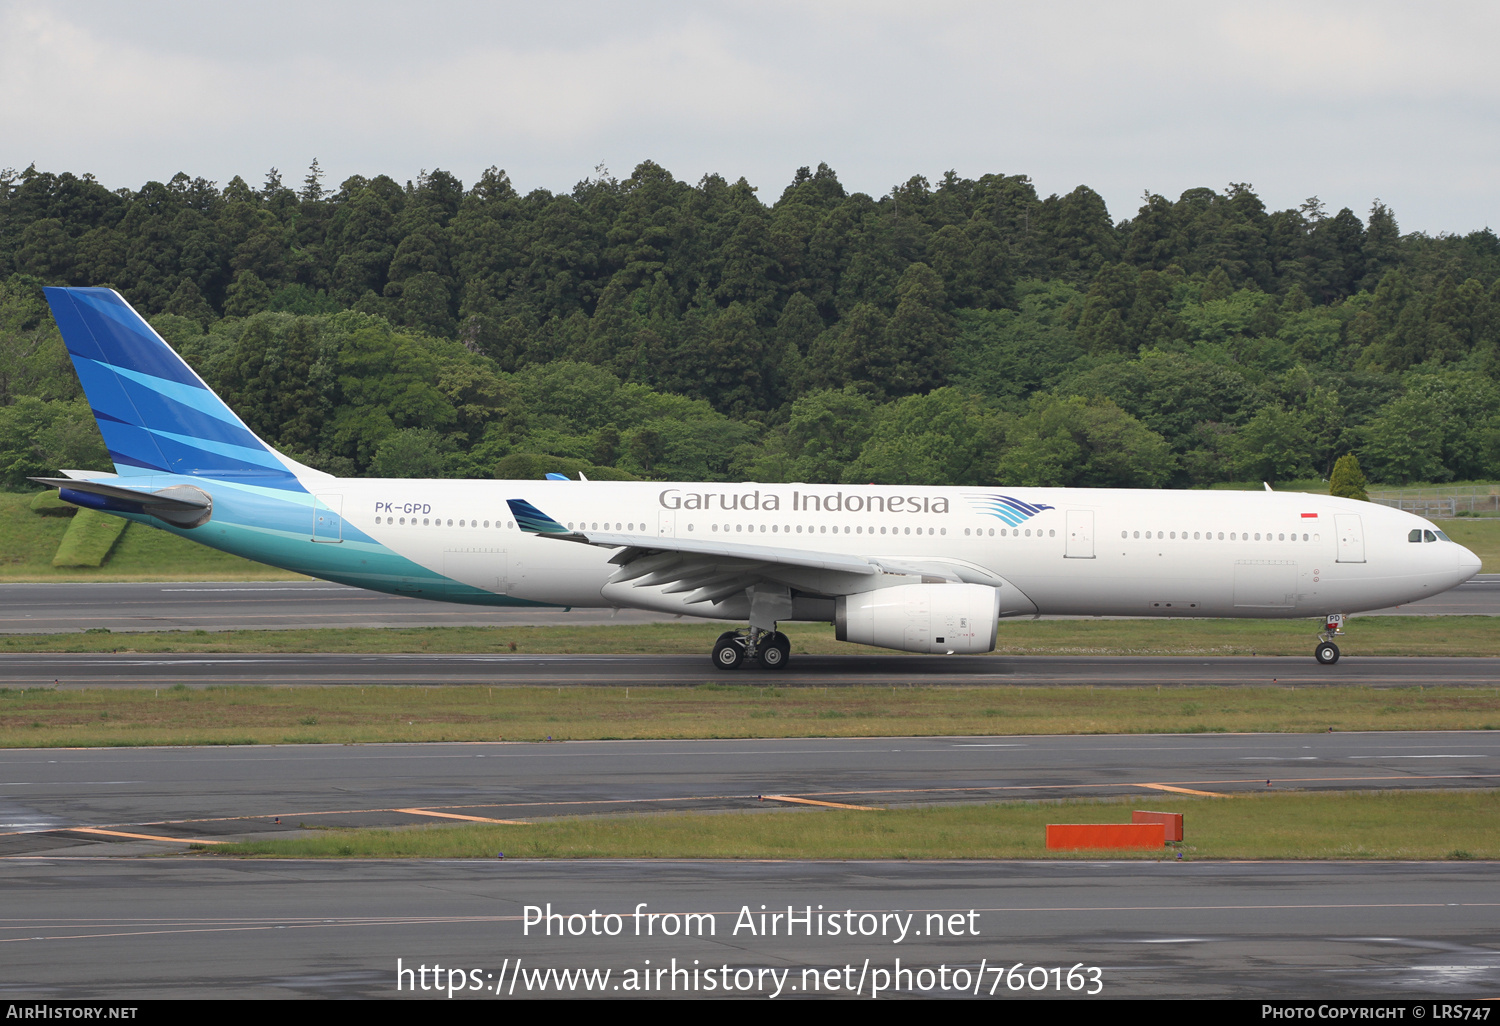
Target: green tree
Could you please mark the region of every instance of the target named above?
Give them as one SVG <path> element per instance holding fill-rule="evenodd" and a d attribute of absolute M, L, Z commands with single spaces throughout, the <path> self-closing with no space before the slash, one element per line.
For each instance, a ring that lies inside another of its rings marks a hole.
<path fill-rule="evenodd" d="M 1366 491 L 1367 480 L 1354 453 L 1347 453 L 1338 459 L 1329 478 L 1329 495 L 1367 501 L 1369 497 Z"/>
<path fill-rule="evenodd" d="M 271 292 L 259 276 L 248 269 L 239 272 L 234 281 L 227 289 L 224 310 L 227 317 L 247 317 L 266 309 L 270 304 Z"/>
<path fill-rule="evenodd" d="M 370 468 L 372 476 L 383 478 L 441 478 L 447 476 L 455 446 L 451 441 L 429 428 L 405 428 L 391 433 L 380 441 Z"/>
<path fill-rule="evenodd" d="M 1242 427 L 1231 436 L 1226 445 L 1231 472 L 1239 479 L 1274 483 L 1311 472 L 1310 454 L 1311 448 L 1309 425 L 1305 415 L 1275 405 L 1263 407 Z"/>
<path fill-rule="evenodd" d="M 926 395 L 907 396 L 878 410 L 872 432 L 855 461 L 845 469 L 841 479 L 847 483 L 879 482 L 888 484 L 979 485 L 992 483 L 994 454 L 1003 431 L 1001 415 L 987 405 L 982 398 L 955 388 L 940 388 Z"/>
<path fill-rule="evenodd" d="M 1160 487 L 1169 480 L 1177 464 L 1165 440 L 1106 398 L 1037 396 L 1029 413 L 1008 431 L 995 473 L 999 482 L 1019 485 L 1089 487 Z"/>

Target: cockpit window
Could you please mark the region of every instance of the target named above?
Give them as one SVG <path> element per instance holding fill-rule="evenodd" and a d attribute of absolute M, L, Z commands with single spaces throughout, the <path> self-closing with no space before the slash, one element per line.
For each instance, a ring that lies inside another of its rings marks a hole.
<path fill-rule="evenodd" d="M 1451 541 L 1451 538 L 1443 532 L 1439 530 L 1436 533 L 1437 538 L 1443 541 Z"/>
<path fill-rule="evenodd" d="M 1414 543 L 1420 543 L 1422 540 L 1422 529 L 1412 529 L 1409 533 L 1408 538 L 1409 542 Z"/>
<path fill-rule="evenodd" d="M 1424 541 L 1429 542 L 1434 542 L 1438 540 L 1437 535 L 1432 531 L 1428 530 L 1424 532 Z"/>

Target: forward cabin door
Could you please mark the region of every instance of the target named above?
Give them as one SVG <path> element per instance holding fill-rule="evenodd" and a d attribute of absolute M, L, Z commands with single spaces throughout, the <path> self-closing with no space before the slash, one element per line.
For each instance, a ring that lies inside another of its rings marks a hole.
<path fill-rule="evenodd" d="M 1094 512 L 1090 510 L 1067 510 L 1066 515 L 1066 536 L 1065 558 L 1091 559 L 1095 558 L 1094 540 Z"/>
<path fill-rule="evenodd" d="M 1336 514 L 1334 518 L 1338 543 L 1338 547 L 1336 561 L 1342 563 L 1366 563 L 1361 516 L 1357 514 Z"/>

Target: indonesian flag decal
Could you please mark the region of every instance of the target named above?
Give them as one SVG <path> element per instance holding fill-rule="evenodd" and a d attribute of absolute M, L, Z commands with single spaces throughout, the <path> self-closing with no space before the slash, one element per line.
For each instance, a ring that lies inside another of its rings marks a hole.
<path fill-rule="evenodd" d="M 1318 518 L 1319 514 L 1315 512 L 1309 513 L 1305 512 L 1301 514 L 1301 518 L 1306 519 L 1314 519 Z"/>

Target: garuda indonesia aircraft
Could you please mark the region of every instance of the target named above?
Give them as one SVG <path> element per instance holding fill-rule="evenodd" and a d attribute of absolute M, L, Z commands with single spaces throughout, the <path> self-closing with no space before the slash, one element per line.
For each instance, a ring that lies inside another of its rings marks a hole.
<path fill-rule="evenodd" d="M 58 487 L 64 500 L 147 524 L 225 551 L 318 578 L 385 592 L 477 605 L 619 607 L 747 622 L 717 639 L 712 661 L 725 670 L 752 659 L 768 670 L 786 667 L 790 644 L 776 626 L 785 621 L 832 621 L 840 640 L 912 652 L 977 653 L 994 649 L 1001 618 L 1052 614 L 1185 617 L 1321 617 L 1317 661 L 1335 663 L 1344 614 L 1412 602 L 1457 586 L 1479 571 L 1479 559 L 1422 518 L 1370 503 L 1297 493 L 638 482 L 492 481 L 340 479 L 299 464 L 265 445 L 116 292 L 97 288 L 47 288 L 49 301 L 116 469 L 116 474 L 73 471 L 41 482 Z"/>

